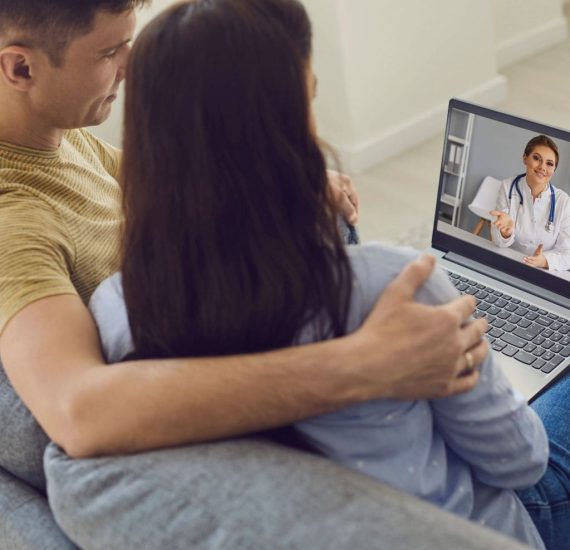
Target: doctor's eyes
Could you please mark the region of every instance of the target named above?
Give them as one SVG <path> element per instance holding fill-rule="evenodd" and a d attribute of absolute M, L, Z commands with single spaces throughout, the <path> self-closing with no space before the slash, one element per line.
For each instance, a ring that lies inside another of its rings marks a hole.
<path fill-rule="evenodd" d="M 535 154 L 531 156 L 535 162 L 540 162 L 544 159 L 538 155 Z M 545 162 L 546 166 L 550 168 L 554 168 L 554 162 L 549 160 Z"/>

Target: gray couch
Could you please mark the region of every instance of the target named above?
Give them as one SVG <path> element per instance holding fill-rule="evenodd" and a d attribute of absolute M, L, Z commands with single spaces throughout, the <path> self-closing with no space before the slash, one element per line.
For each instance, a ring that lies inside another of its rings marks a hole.
<path fill-rule="evenodd" d="M 370 548 L 429 550 L 455 549 L 470 550 L 496 549 L 511 550 L 524 548 L 516 542 L 446 513 L 428 504 L 345 469 L 323 458 L 258 438 L 248 438 L 112 458 L 72 460 L 53 444 L 48 445 L 44 458 L 49 506 L 42 466 L 47 439 L 14 392 L 0 367 L 0 420 L 2 444 L 0 450 L 0 531 L 0 550 L 65 550 L 78 547 L 104 550 L 203 548 L 256 549 L 274 548 L 349 549 Z"/>

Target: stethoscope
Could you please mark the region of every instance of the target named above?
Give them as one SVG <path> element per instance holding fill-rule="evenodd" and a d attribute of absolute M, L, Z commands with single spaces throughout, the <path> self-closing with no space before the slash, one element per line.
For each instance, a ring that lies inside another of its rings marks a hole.
<path fill-rule="evenodd" d="M 550 190 L 551 196 L 549 218 L 547 223 L 545 227 L 547 232 L 553 232 L 554 228 L 554 217 L 556 200 L 555 197 L 555 190 L 554 186 L 550 183 Z M 523 203 L 523 196 L 520 190 L 519 185 L 519 181 L 527 175 L 524 173 L 515 177 L 515 178 L 511 184 L 508 199 L 509 197 L 509 202 L 511 201 L 514 188 L 519 196 L 520 200 L 520 205 L 524 204 Z"/>

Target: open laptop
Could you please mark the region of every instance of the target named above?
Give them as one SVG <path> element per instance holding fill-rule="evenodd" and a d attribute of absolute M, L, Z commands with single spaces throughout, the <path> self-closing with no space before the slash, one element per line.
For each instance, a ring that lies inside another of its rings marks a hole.
<path fill-rule="evenodd" d="M 490 323 L 487 335 L 499 363 L 514 386 L 531 401 L 570 366 L 570 271 L 553 271 L 531 267 L 521 262 L 524 254 L 510 248 L 500 248 L 490 239 L 490 220 L 495 220 L 487 213 L 495 208 L 498 181 L 513 177 L 525 171 L 522 158 L 526 143 L 534 136 L 543 134 L 553 139 L 559 148 L 560 160 L 551 182 L 556 187 L 570 194 L 570 132 L 454 99 L 449 106 L 432 237 L 432 252 L 460 292 L 474 295 L 478 303 L 475 317 L 487 317 Z"/>

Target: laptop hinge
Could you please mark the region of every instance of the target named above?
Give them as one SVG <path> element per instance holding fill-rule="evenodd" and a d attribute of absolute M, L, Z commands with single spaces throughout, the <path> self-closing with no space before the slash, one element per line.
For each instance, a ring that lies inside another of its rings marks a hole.
<path fill-rule="evenodd" d="M 453 252 L 449 252 L 444 255 L 444 259 L 463 266 L 486 276 L 489 276 L 511 286 L 534 295 L 541 299 L 546 300 L 568 309 L 570 308 L 570 299 L 564 297 L 538 286 L 485 265 Z"/>

